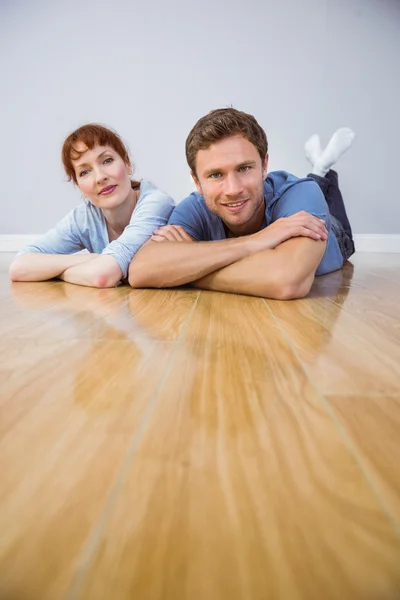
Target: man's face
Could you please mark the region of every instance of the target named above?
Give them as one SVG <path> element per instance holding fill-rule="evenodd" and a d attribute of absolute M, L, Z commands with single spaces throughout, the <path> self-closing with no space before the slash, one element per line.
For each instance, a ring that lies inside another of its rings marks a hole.
<path fill-rule="evenodd" d="M 266 176 L 268 159 L 268 154 L 263 163 L 256 147 L 241 135 L 235 135 L 215 143 L 206 149 L 198 152 L 196 159 L 196 175 L 192 173 L 193 178 L 198 190 L 204 197 L 207 206 L 211 212 L 220 217 L 233 235 L 242 235 L 255 232 L 260 228 L 264 219 L 265 208 L 264 199 L 264 180 Z"/>

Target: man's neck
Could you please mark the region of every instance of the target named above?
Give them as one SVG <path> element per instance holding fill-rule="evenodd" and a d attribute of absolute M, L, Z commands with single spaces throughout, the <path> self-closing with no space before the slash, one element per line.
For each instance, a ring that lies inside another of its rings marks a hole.
<path fill-rule="evenodd" d="M 238 227 L 231 228 L 224 222 L 223 222 L 226 235 L 227 238 L 240 237 L 240 236 L 249 235 L 253 234 L 261 230 L 265 219 L 265 199 L 257 212 L 250 221 L 238 226 Z"/>

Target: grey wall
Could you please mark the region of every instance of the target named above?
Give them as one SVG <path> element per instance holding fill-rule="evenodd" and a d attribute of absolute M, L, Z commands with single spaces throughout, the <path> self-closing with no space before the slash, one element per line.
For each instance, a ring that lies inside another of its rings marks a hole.
<path fill-rule="evenodd" d="M 29 234 L 44 232 L 80 200 L 79 191 L 65 181 L 60 163 L 60 149 L 65 135 L 83 123 L 97 121 L 114 127 L 129 143 L 138 174 L 151 180 L 180 201 L 192 188 L 184 156 L 184 139 L 195 121 L 212 108 L 231 105 L 254 114 L 267 132 L 270 144 L 270 169 L 284 168 L 302 176 L 308 171 L 303 152 L 304 140 L 317 131 L 325 143 L 337 126 L 351 126 L 358 134 L 353 148 L 341 159 L 338 171 L 355 233 L 400 233 L 400 195 L 393 184 L 397 176 L 400 93 L 400 1 L 394 0 L 203 0 L 92 1 L 0 0 L 1 133 L 0 148 L 1 182 L 1 213 L 0 234 Z"/>

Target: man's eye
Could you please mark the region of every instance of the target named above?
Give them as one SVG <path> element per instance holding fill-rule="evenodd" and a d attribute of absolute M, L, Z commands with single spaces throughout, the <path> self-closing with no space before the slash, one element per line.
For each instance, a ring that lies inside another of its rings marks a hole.
<path fill-rule="evenodd" d="M 244 166 L 240 167 L 240 169 L 242 172 L 246 172 L 250 170 L 251 167 L 249 166 Z"/>
<path fill-rule="evenodd" d="M 220 173 L 212 173 L 209 177 L 209 178 L 214 179 L 218 179 L 221 175 Z"/>

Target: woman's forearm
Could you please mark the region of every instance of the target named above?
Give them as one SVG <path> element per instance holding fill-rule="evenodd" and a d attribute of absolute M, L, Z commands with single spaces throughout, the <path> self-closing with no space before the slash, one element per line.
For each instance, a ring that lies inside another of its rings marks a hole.
<path fill-rule="evenodd" d="M 76 265 L 92 260 L 99 255 L 91 253 L 80 253 L 67 255 L 61 254 L 45 254 L 36 252 L 21 255 L 12 261 L 9 271 L 10 277 L 12 281 L 43 281 L 58 277 L 67 269 Z"/>
<path fill-rule="evenodd" d="M 60 276 L 63 281 L 84 286 L 100 288 L 105 288 L 114 287 L 122 278 L 123 274 L 121 269 L 115 258 L 109 255 L 95 255 L 95 260 L 73 266 L 65 270 Z"/>

